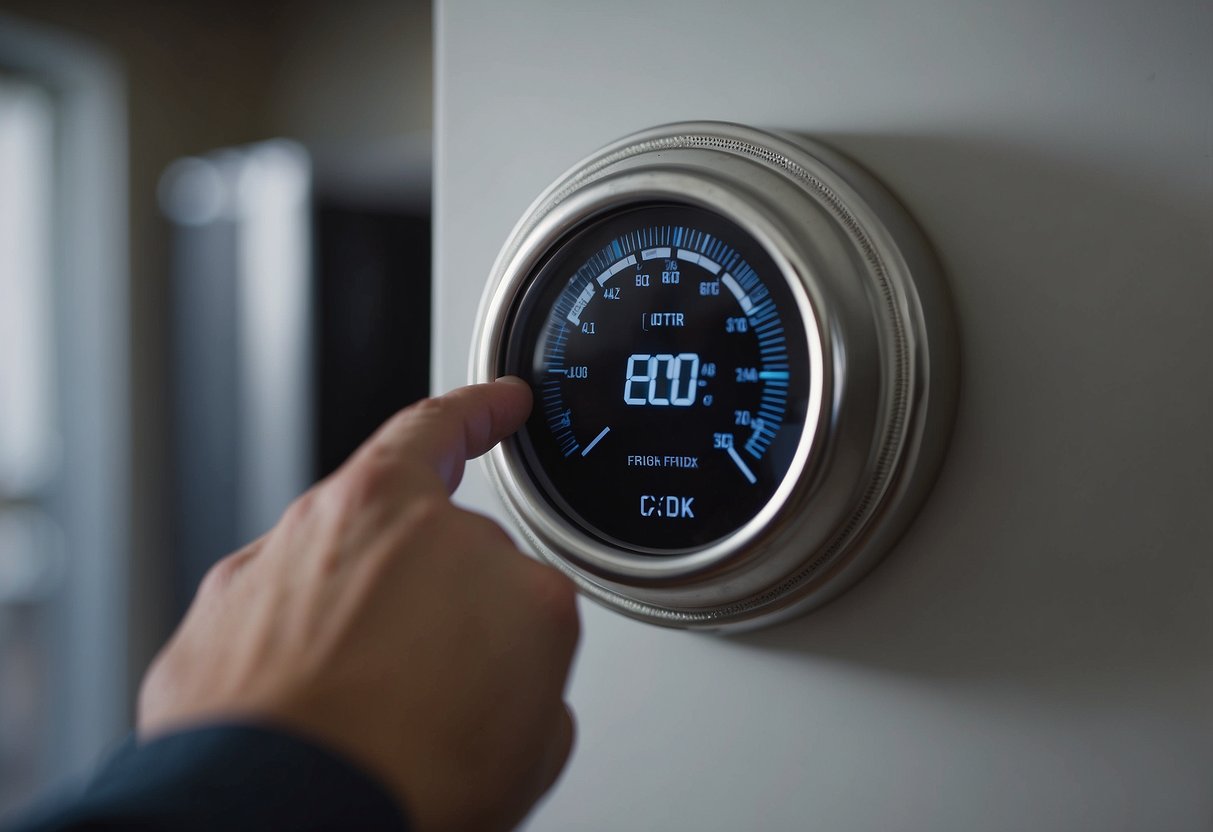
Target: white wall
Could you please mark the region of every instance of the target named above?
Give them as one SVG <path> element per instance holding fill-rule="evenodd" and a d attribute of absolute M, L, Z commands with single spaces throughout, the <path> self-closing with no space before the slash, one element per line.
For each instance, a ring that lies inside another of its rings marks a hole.
<path fill-rule="evenodd" d="M 463 383 L 475 306 L 495 253 L 530 200 L 557 174 L 599 145 L 637 128 L 687 118 L 718 118 L 813 132 L 863 162 L 899 194 L 936 244 L 950 279 L 962 331 L 964 380 L 955 435 L 941 479 L 920 517 L 886 563 L 842 600 L 798 622 L 756 635 L 726 638 L 659 630 L 584 604 L 585 636 L 570 692 L 581 734 L 570 770 L 530 823 L 531 830 L 1145 830 L 1203 830 L 1213 826 L 1213 330 L 1213 9 L 1206 0 L 982 3 L 959 0 L 695 3 L 458 0 L 437 9 L 436 388 Z M 459 494 L 464 502 L 501 517 L 477 466 Z"/>

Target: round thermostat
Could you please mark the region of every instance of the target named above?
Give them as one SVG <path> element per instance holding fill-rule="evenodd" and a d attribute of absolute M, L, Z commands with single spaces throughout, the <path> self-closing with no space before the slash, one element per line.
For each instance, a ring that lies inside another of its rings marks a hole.
<path fill-rule="evenodd" d="M 539 555 L 568 574 L 585 594 L 630 616 L 668 626 L 733 629 L 763 625 L 812 609 L 849 588 L 887 552 L 926 496 L 944 451 L 955 398 L 956 359 L 950 317 L 939 268 L 920 231 L 888 192 L 854 163 L 808 138 L 704 121 L 670 125 L 635 134 L 596 153 L 550 186 L 523 216 L 499 256 L 481 305 L 471 371 L 473 382 L 518 374 L 531 385 L 536 403 L 525 427 L 486 456 L 489 475 L 512 516 Z"/>

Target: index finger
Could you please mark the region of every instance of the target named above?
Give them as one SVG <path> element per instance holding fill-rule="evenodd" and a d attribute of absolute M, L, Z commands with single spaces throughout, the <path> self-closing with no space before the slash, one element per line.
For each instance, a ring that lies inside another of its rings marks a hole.
<path fill-rule="evenodd" d="M 523 425 L 531 409 L 532 395 L 527 383 L 517 377 L 505 377 L 494 382 L 462 387 L 440 396 L 423 400 L 402 410 L 382 425 L 357 453 L 352 461 L 356 466 L 358 458 L 369 455 L 381 462 L 396 463 L 403 469 L 415 471 L 418 463 L 435 474 L 448 495 L 453 492 L 461 480 L 465 461 L 483 454 Z"/>

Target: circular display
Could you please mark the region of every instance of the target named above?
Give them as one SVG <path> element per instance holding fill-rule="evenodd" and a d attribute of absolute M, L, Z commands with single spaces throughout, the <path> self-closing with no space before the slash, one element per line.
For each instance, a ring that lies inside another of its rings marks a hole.
<path fill-rule="evenodd" d="M 480 308 L 470 376 L 476 383 L 515 373 L 531 384 L 535 404 L 526 426 L 485 455 L 491 481 L 534 553 L 568 575 L 586 595 L 628 616 L 668 626 L 734 630 L 765 625 L 817 607 L 851 587 L 886 554 L 925 498 L 945 449 L 955 394 L 955 354 L 947 302 L 936 262 L 912 219 L 875 179 L 839 154 L 806 138 L 711 121 L 652 128 L 609 145 L 554 182 L 525 213 L 497 259 Z"/>
<path fill-rule="evenodd" d="M 520 439 L 526 464 L 553 508 L 604 542 L 649 555 L 679 554 L 716 542 L 744 526 L 769 502 L 788 471 L 801 437 L 809 391 L 808 347 L 801 314 L 791 288 L 763 247 L 733 222 L 702 208 L 667 203 L 636 206 L 598 217 L 573 230 L 537 268 L 510 325 L 514 334 L 506 354 L 506 370 L 526 378 L 535 392 L 536 405 Z"/>

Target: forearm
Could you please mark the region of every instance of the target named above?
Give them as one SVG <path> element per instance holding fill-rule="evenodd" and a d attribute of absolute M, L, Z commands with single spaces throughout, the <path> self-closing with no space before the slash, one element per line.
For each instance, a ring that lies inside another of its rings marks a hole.
<path fill-rule="evenodd" d="M 184 731 L 126 749 L 110 760 L 82 793 L 73 799 L 46 804 L 15 823 L 10 832 L 65 832 L 77 830 L 227 830 L 237 832 L 271 829 L 322 832 L 355 828 L 375 832 L 404 832 L 410 827 L 391 792 L 360 769 L 326 749 L 292 735 L 264 727 L 230 724 Z"/>

